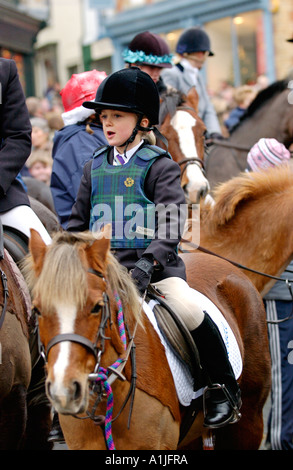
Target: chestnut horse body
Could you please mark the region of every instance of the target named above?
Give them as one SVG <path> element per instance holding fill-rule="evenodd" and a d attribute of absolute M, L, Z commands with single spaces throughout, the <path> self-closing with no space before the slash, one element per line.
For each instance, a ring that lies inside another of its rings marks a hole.
<path fill-rule="evenodd" d="M 28 282 L 32 289 L 34 305 L 39 314 L 39 327 L 41 340 L 47 355 L 47 394 L 59 415 L 66 442 L 70 449 L 173 450 L 178 448 L 182 410 L 178 400 L 172 375 L 170 371 L 163 346 L 152 325 L 142 311 L 140 302 L 130 277 L 121 267 L 109 251 L 110 244 L 107 234 L 84 233 L 80 234 L 61 233 L 54 236 L 51 246 L 45 246 L 37 232 L 32 231 L 30 243 L 31 256 L 27 261 Z M 261 443 L 263 429 L 262 410 L 270 388 L 270 361 L 265 324 L 265 314 L 260 296 L 252 284 L 242 272 L 224 261 L 201 254 L 184 255 L 190 285 L 204 294 L 216 304 L 226 318 L 236 337 L 243 359 L 243 371 L 239 380 L 242 393 L 242 417 L 238 423 L 216 431 L 216 449 L 257 449 Z M 200 411 L 190 430 L 180 444 L 181 449 L 195 449 L 205 431 L 202 425 L 202 415 Z M 132 337 L 135 344 L 135 362 L 132 357 Z M 124 380 L 115 379 L 116 375 Z"/>

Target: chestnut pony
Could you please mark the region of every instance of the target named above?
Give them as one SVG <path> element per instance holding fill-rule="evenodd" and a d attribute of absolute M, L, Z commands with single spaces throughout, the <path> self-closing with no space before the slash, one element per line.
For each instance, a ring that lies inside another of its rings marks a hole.
<path fill-rule="evenodd" d="M 178 400 L 172 374 L 169 368 L 164 348 L 154 328 L 142 310 L 136 291 L 129 275 L 117 262 L 110 252 L 110 241 L 106 226 L 104 233 L 98 234 L 89 232 L 75 233 L 60 232 L 54 236 L 51 245 L 46 246 L 36 231 L 31 230 L 30 249 L 31 255 L 27 259 L 27 280 L 32 290 L 34 307 L 39 316 L 39 331 L 47 361 L 47 375 L 46 386 L 48 397 L 58 413 L 68 449 L 168 450 L 196 448 L 204 432 L 201 410 L 178 448 L 180 426 L 184 412 Z M 227 320 L 237 339 L 243 359 L 243 370 L 239 380 L 242 393 L 242 417 L 239 422 L 215 431 L 216 449 L 257 449 L 261 443 L 263 430 L 262 410 L 270 389 L 270 359 L 265 324 L 265 314 L 261 298 L 252 284 L 242 272 L 225 261 L 199 254 L 183 255 L 190 285 L 204 294 L 216 304 Z M 135 344 L 135 362 L 133 358 L 133 339 Z"/>
<path fill-rule="evenodd" d="M 27 415 L 27 391 L 29 387 L 31 376 L 31 359 L 29 345 L 28 318 L 30 305 L 26 301 L 20 288 L 18 280 L 18 269 L 14 262 L 6 250 L 1 249 L 0 268 L 0 273 L 1 277 L 0 284 L 0 436 L 0 450 L 18 450 L 22 447 L 26 429 Z"/>
<path fill-rule="evenodd" d="M 168 142 L 168 150 L 172 157 L 181 167 L 181 184 L 185 194 L 187 204 L 198 204 L 201 198 L 206 196 L 209 190 L 209 183 L 205 176 L 203 169 L 204 161 L 204 145 L 206 128 L 204 123 L 199 117 L 197 113 L 198 101 L 198 96 L 195 88 L 191 88 L 187 96 L 173 89 L 167 91 L 163 96 L 161 100 L 160 111 L 160 131 Z"/>

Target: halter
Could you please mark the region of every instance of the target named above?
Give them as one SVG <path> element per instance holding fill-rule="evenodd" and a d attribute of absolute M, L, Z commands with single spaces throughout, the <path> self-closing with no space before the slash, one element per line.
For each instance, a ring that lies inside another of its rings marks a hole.
<path fill-rule="evenodd" d="M 125 353 L 124 358 L 119 358 L 110 366 L 106 369 L 100 366 L 101 357 L 105 349 L 105 340 L 111 338 L 105 336 L 105 329 L 108 323 L 111 325 L 110 303 L 108 295 L 104 291 L 100 326 L 97 333 L 95 343 L 91 342 L 88 338 L 74 333 L 62 334 L 57 335 L 49 341 L 46 352 L 39 338 L 39 352 L 47 363 L 48 354 L 52 347 L 62 342 L 67 341 L 73 342 L 79 344 L 87 349 L 94 355 L 96 362 L 94 372 L 89 374 L 88 379 L 91 384 L 91 394 L 96 393 L 97 397 L 92 407 L 92 411 L 87 411 L 87 417 L 72 416 L 78 419 L 92 419 L 94 423 L 104 428 L 106 444 L 109 450 L 115 450 L 112 434 L 112 422 L 119 416 L 126 405 L 131 396 L 131 402 L 128 423 L 129 428 L 133 404 L 136 380 L 135 359 L 135 352 L 134 337 L 136 332 L 137 322 L 132 337 L 128 331 L 129 341 L 128 347 L 126 347 L 126 336 L 124 318 L 122 306 L 118 293 L 114 293 L 118 309 L 118 313 L 117 317 L 119 333 L 124 347 Z M 127 380 L 122 373 L 128 359 L 131 354 L 132 372 L 130 388 L 125 400 L 117 416 L 112 420 L 113 406 L 113 395 L 111 386 L 117 378 L 123 381 Z M 107 407 L 105 417 L 96 415 L 96 410 L 104 395 L 104 389 L 107 395 Z M 88 272 L 97 276 L 105 280 L 104 275 L 99 271 L 89 268 Z M 35 308 L 35 313 L 41 314 Z"/>

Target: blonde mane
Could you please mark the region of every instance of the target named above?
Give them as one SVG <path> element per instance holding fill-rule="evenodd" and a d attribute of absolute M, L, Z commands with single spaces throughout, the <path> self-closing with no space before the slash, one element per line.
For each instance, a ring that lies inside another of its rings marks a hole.
<path fill-rule="evenodd" d="M 22 268 L 26 281 L 31 291 L 33 299 L 41 296 L 42 300 L 42 308 L 46 311 L 52 311 L 53 303 L 74 303 L 82 309 L 86 301 L 88 294 L 87 275 L 81 260 L 81 254 L 84 249 L 102 236 L 100 233 L 87 232 L 77 233 L 63 232 L 55 233 L 52 242 L 47 248 L 42 270 L 38 278 L 35 274 L 32 256 L 28 255 L 23 263 Z M 134 318 L 139 320 L 141 310 L 141 306 L 137 292 L 129 274 L 118 262 L 109 251 L 106 262 L 106 278 L 109 286 L 112 293 L 117 292 L 122 302 L 124 313 L 131 314 Z"/>
<path fill-rule="evenodd" d="M 223 226 L 232 220 L 237 215 L 242 203 L 251 200 L 261 199 L 269 195 L 278 195 L 292 189 L 293 185 L 293 174 L 290 166 L 285 164 L 281 166 L 259 172 L 243 173 L 224 183 L 218 185 L 214 192 L 214 205 L 208 204 L 206 207 L 202 204 L 201 211 L 201 220 L 203 224 L 208 224 L 209 230 L 215 229 L 220 226 Z"/>

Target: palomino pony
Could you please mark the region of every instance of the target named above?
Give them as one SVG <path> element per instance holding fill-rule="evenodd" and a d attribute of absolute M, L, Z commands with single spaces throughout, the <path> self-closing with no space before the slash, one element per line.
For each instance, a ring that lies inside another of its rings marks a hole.
<path fill-rule="evenodd" d="M 173 379 L 160 338 L 141 308 L 136 291 L 129 275 L 117 262 L 109 251 L 110 243 L 106 227 L 104 234 L 61 232 L 55 235 L 50 246 L 45 245 L 37 232 L 32 230 L 30 242 L 31 255 L 27 260 L 28 282 L 32 290 L 35 310 L 39 315 L 39 331 L 47 361 L 47 376 L 46 387 L 48 396 L 58 413 L 67 445 L 70 449 L 167 450 L 178 448 L 180 427 L 185 411 L 179 403 Z M 252 284 L 241 271 L 222 260 L 198 253 L 184 256 L 190 284 L 208 297 L 218 306 L 233 330 L 243 358 L 243 370 L 239 380 L 242 393 L 242 417 L 238 423 L 216 431 L 216 449 L 257 449 L 261 443 L 263 430 L 262 410 L 270 388 L 270 360 L 265 325 L 265 314 L 261 298 Z M 200 410 L 191 428 L 180 443 L 180 448 L 195 448 L 204 432 L 202 412 Z"/>
<path fill-rule="evenodd" d="M 246 167 L 247 158 L 247 154 L 250 149 L 259 139 L 264 137 L 271 138 L 275 138 L 287 147 L 292 143 L 293 127 L 293 106 L 289 102 L 289 96 L 290 90 L 288 86 L 289 79 L 274 83 L 259 93 L 249 107 L 244 118 L 240 122 L 238 126 L 233 130 L 228 140 L 218 141 L 211 149 L 205 161 L 207 178 L 213 191 L 217 184 L 228 180 L 244 171 Z"/>
<path fill-rule="evenodd" d="M 204 174 L 203 168 L 204 156 L 204 145 L 206 128 L 204 123 L 199 117 L 197 113 L 198 97 L 196 90 L 192 88 L 186 97 L 179 92 L 172 89 L 167 91 L 161 102 L 160 111 L 160 131 L 168 142 L 168 150 L 173 158 L 181 167 L 181 184 L 184 190 L 187 203 L 194 204 L 199 203 L 200 199 L 208 194 L 209 188 L 209 184 Z"/>
<path fill-rule="evenodd" d="M 9 255 L 7 251 L 2 248 L 0 260 L 0 274 L 1 278 L 0 287 L 0 400 L 0 450 L 17 450 L 22 448 L 24 438 L 26 430 L 27 416 L 27 391 L 29 387 L 31 376 L 31 359 L 29 345 L 28 316 L 30 311 L 29 297 L 26 299 L 20 284 L 18 268 Z"/>

